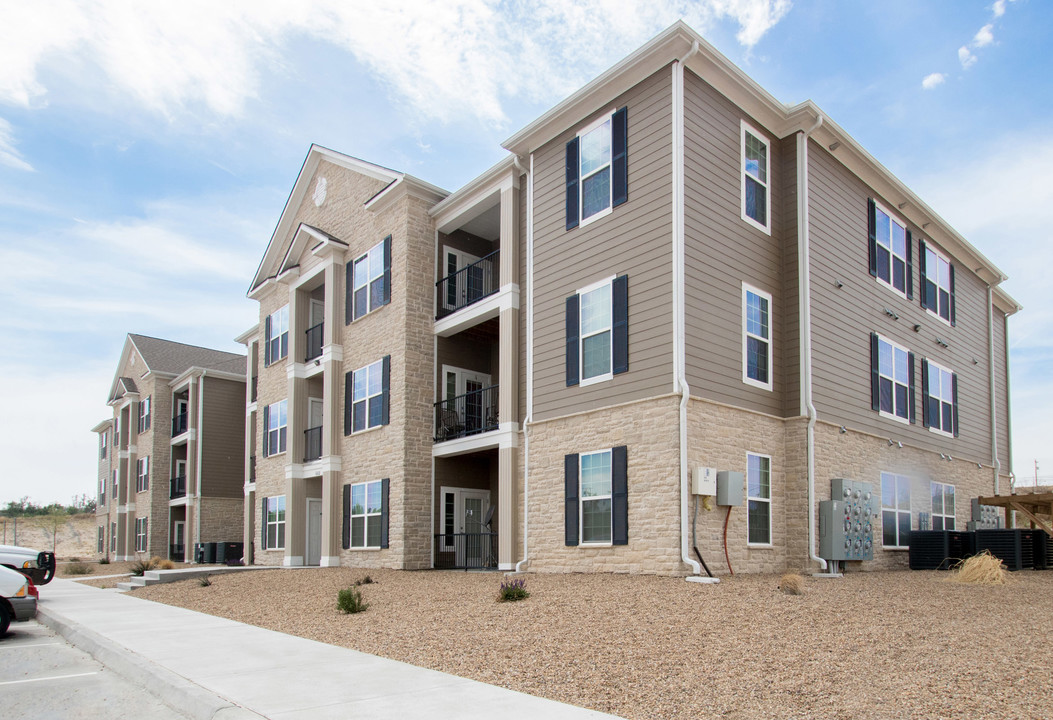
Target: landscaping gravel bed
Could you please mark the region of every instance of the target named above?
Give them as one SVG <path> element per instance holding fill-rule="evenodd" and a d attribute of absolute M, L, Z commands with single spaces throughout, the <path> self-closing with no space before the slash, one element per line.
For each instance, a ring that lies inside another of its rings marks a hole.
<path fill-rule="evenodd" d="M 945 583 L 947 573 L 913 572 L 854 573 L 838 580 L 806 578 L 802 596 L 781 593 L 776 575 L 726 577 L 718 586 L 689 583 L 680 578 L 615 575 L 524 575 L 530 598 L 513 604 L 495 602 L 503 575 L 441 571 L 407 572 L 336 568 L 278 570 L 215 576 L 206 588 L 195 580 L 138 589 L 135 595 L 630 718 L 838 719 L 905 718 L 1053 718 L 1053 676 L 1046 630 L 1053 612 L 1053 572 L 1020 572 L 1002 588 Z M 359 587 L 369 610 L 353 616 L 336 610 L 337 592 L 368 575 L 376 582 Z"/>

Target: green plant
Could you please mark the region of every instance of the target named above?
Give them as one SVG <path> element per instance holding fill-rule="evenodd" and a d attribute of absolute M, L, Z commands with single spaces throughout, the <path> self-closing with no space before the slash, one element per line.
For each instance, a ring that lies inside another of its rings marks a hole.
<path fill-rule="evenodd" d="M 66 565 L 64 569 L 64 574 L 69 575 L 85 575 L 90 574 L 91 568 L 88 564 L 78 561 L 74 562 L 71 562 Z"/>
<path fill-rule="evenodd" d="M 346 614 L 352 614 L 364 611 L 369 607 L 368 603 L 364 601 L 360 591 L 352 587 L 347 589 L 339 590 L 338 595 L 337 609 Z"/>
<path fill-rule="evenodd" d="M 355 581 L 354 585 L 357 586 L 372 584 L 375 582 L 370 575 L 366 575 L 364 578 Z"/>
<path fill-rule="evenodd" d="M 131 566 L 130 571 L 133 576 L 141 576 L 145 574 L 145 572 L 153 569 L 153 565 L 150 559 L 138 558 Z"/>
<path fill-rule="evenodd" d="M 98 564 L 103 565 L 108 565 L 110 562 L 109 558 L 105 557 L 102 557 L 98 562 Z"/>
<path fill-rule="evenodd" d="M 520 578 L 516 578 L 501 583 L 499 594 L 498 602 L 512 602 L 522 600 L 528 598 L 530 594 L 525 587 L 525 581 Z"/>
<path fill-rule="evenodd" d="M 212 585 L 212 582 L 209 575 L 206 575 L 199 578 L 199 585 L 202 587 L 208 587 Z"/>

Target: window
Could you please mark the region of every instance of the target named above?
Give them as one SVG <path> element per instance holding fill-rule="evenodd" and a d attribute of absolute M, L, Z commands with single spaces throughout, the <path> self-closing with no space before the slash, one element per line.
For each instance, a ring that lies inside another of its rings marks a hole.
<path fill-rule="evenodd" d="M 110 553 L 116 553 L 117 537 L 117 522 L 111 523 L 110 536 Z"/>
<path fill-rule="evenodd" d="M 137 460 L 137 479 L 136 492 L 145 492 L 149 487 L 149 457 L 144 457 Z"/>
<path fill-rule="evenodd" d="M 957 378 L 956 374 L 926 359 L 923 363 L 923 424 L 932 430 L 951 436 L 958 436 Z"/>
<path fill-rule="evenodd" d="M 120 417 L 118 416 L 115 420 L 114 425 L 113 442 L 113 446 L 117 447 L 119 443 L 120 431 Z"/>
<path fill-rule="evenodd" d="M 264 455 L 268 457 L 286 452 L 287 434 L 287 400 L 283 400 L 264 407 Z"/>
<path fill-rule="evenodd" d="M 151 398 L 149 396 L 139 403 L 138 430 L 139 433 L 143 433 L 150 428 L 151 405 Z"/>
<path fill-rule="evenodd" d="M 883 547 L 909 548 L 909 537 L 911 526 L 910 479 L 905 476 L 881 472 Z"/>
<path fill-rule="evenodd" d="M 147 533 L 148 517 L 135 518 L 135 548 L 136 552 L 146 552 L 148 548 L 148 537 Z"/>
<path fill-rule="evenodd" d="M 628 545 L 627 462 L 627 446 L 620 446 L 611 449 L 565 456 L 565 544 L 569 546 L 586 545 Z"/>
<path fill-rule="evenodd" d="M 285 522 L 286 500 L 285 496 L 275 496 L 263 499 L 263 514 L 262 531 L 263 549 L 285 549 Z"/>
<path fill-rule="evenodd" d="M 580 131 L 566 146 L 566 229 L 584 225 L 611 212 L 613 208 L 627 201 L 627 109 L 623 108 L 600 118 Z"/>
<path fill-rule="evenodd" d="M 388 424 L 390 357 L 386 355 L 383 359 L 349 373 L 345 376 L 345 434 L 356 432 Z"/>
<path fill-rule="evenodd" d="M 105 504 L 106 500 L 106 495 L 105 491 L 106 487 L 106 480 L 100 477 L 98 485 L 98 505 L 101 506 Z"/>
<path fill-rule="evenodd" d="M 741 127 L 742 163 L 741 212 L 742 219 L 770 235 L 770 210 L 769 143 L 760 134 L 743 121 Z"/>
<path fill-rule="evenodd" d="M 921 288 L 921 305 L 951 325 L 955 325 L 954 298 L 954 267 L 947 259 L 921 241 L 920 250 L 921 264 L 920 268 Z"/>
<path fill-rule="evenodd" d="M 377 548 L 381 546 L 382 504 L 382 481 L 356 484 L 350 486 L 351 501 L 350 512 L 350 548 L 362 548 L 366 547 Z"/>
<path fill-rule="evenodd" d="M 955 497 L 953 485 L 936 482 L 931 482 L 931 489 L 932 502 L 931 507 L 931 526 L 933 530 L 955 530 Z"/>
<path fill-rule="evenodd" d="M 105 527 L 100 525 L 97 529 L 97 553 L 103 553 L 105 548 Z"/>
<path fill-rule="evenodd" d="M 113 498 L 115 501 L 118 499 L 119 487 L 118 470 L 114 469 L 112 472 L 113 478 Z"/>
<path fill-rule="evenodd" d="M 108 441 L 108 431 L 103 431 L 100 435 L 100 459 L 104 459 L 107 457 Z"/>
<path fill-rule="evenodd" d="M 882 415 L 901 422 L 911 423 L 915 420 L 914 401 L 915 394 L 914 371 L 914 355 L 906 349 L 872 332 L 871 337 L 871 351 L 872 409 L 879 411 Z"/>
<path fill-rule="evenodd" d="M 870 274 L 900 294 L 909 299 L 913 297 L 912 244 L 912 233 L 881 206 L 871 199 L 868 203 L 869 227 L 869 256 Z"/>
<path fill-rule="evenodd" d="M 269 365 L 286 357 L 288 353 L 289 309 L 287 305 L 267 317 L 265 323 L 265 365 Z"/>
<path fill-rule="evenodd" d="M 615 375 L 628 371 L 628 314 L 627 275 L 607 279 L 584 288 L 566 299 L 566 386 L 586 385 L 610 379 Z"/>
<path fill-rule="evenodd" d="M 747 453 L 747 541 L 749 545 L 771 545 L 771 457 L 763 455 Z"/>
<path fill-rule="evenodd" d="M 390 302 L 391 256 L 391 235 L 371 249 L 366 254 L 347 264 L 347 273 L 348 301 L 346 309 L 346 321 L 356 320 L 371 311 Z"/>
<path fill-rule="evenodd" d="M 772 363 L 770 319 L 771 315 L 771 295 L 767 293 L 743 284 L 743 382 L 772 391 Z"/>

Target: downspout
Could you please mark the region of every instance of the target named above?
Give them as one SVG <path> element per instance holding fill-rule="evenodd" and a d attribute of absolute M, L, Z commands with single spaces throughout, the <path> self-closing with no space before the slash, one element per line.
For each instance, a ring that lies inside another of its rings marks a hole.
<path fill-rule="evenodd" d="M 1009 314 L 1003 316 L 1004 332 L 1003 334 L 1006 369 L 1006 403 L 1007 446 L 1005 452 L 1009 470 L 1011 491 L 1015 484 L 1013 463 L 1012 446 L 1011 417 L 1010 361 L 1009 342 Z"/>
<path fill-rule="evenodd" d="M 827 562 L 816 554 L 815 485 L 815 440 L 814 433 L 817 415 L 812 395 L 811 319 L 810 310 L 809 194 L 808 175 L 808 138 L 823 124 L 823 115 L 818 115 L 812 127 L 797 136 L 798 176 L 798 256 L 799 278 L 799 307 L 801 334 L 801 357 L 802 393 L 808 419 L 806 436 L 807 454 L 807 502 L 808 524 L 808 552 L 810 560 L 819 564 L 821 570 L 827 570 Z"/>
<path fill-rule="evenodd" d="M 195 528 L 197 542 L 201 543 L 201 505 L 203 441 L 204 397 L 204 380 L 208 370 L 202 370 L 198 383 L 198 405 L 197 409 L 198 419 L 196 431 L 196 489 Z"/>
<path fill-rule="evenodd" d="M 993 288 L 988 284 L 987 289 L 988 313 L 989 372 L 990 415 L 992 454 L 992 461 L 994 480 L 994 494 L 999 495 L 1000 476 L 1000 464 L 997 440 L 996 409 L 996 386 L 994 360 L 994 321 Z"/>
<path fill-rule="evenodd" d="M 684 123 L 684 65 L 700 48 L 696 39 L 687 55 L 673 62 L 673 95 L 672 99 L 673 131 L 673 251 L 672 256 L 673 286 L 675 391 L 680 392 L 679 415 L 679 454 L 681 497 L 680 510 L 681 519 L 680 526 L 682 562 L 690 566 L 694 575 L 701 575 L 701 565 L 690 556 L 688 519 L 689 489 L 687 407 L 690 396 L 690 388 L 686 379 L 685 284 L 684 260 L 685 256 L 685 216 Z"/>
<path fill-rule="evenodd" d="M 534 295 L 533 282 L 533 182 L 534 157 L 532 152 L 529 159 L 529 168 L 527 172 L 526 233 L 526 291 L 527 295 L 526 310 L 526 411 L 523 428 L 524 462 L 523 553 L 522 559 L 516 564 L 514 572 L 521 572 L 524 565 L 528 564 L 529 496 L 529 429 L 532 421 L 533 397 L 533 302 Z M 514 161 L 516 167 L 522 169 L 517 156 Z"/>

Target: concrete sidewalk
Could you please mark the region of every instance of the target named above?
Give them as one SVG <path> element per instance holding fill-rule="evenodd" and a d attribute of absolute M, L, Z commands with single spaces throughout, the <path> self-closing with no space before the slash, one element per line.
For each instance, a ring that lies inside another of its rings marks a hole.
<path fill-rule="evenodd" d="M 37 619 L 114 670 L 155 692 L 165 703 L 194 719 L 238 720 L 252 718 L 292 719 L 365 718 L 372 720 L 402 720 L 413 717 L 490 720 L 503 713 L 554 720 L 583 720 L 615 717 L 379 657 L 321 643 L 65 580 L 56 580 L 41 589 Z"/>

